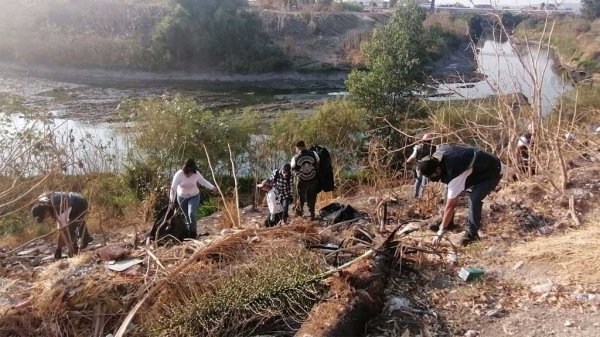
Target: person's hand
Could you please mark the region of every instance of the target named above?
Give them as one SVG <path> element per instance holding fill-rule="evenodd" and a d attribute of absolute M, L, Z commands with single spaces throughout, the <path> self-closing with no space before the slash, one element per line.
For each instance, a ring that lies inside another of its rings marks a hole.
<path fill-rule="evenodd" d="M 435 246 L 439 245 L 441 243 L 443 236 L 445 232 L 445 230 L 444 229 L 440 227 L 440 228 L 437 232 L 435 237 L 433 238 L 432 243 Z"/>

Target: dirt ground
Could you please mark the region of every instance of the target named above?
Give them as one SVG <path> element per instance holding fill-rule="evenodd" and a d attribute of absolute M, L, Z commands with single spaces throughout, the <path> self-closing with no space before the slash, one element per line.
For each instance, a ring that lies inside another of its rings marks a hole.
<path fill-rule="evenodd" d="M 501 189 L 487 198 L 484 204 L 484 227 L 482 231 L 482 241 L 465 248 L 451 246 L 461 235 L 461 228 L 454 230 L 445 244 L 440 247 L 430 246 L 433 233 L 422 225 L 418 230 L 401 239 L 404 245 L 423 251 L 397 264 L 386 284 L 384 309 L 366 326 L 365 336 L 432 336 L 578 336 L 585 337 L 600 336 L 600 270 L 597 257 L 600 248 L 600 228 L 597 205 L 600 200 L 600 163 L 587 161 L 569 171 L 570 184 L 564 195 L 547 188 L 541 177 L 525 182 L 503 183 Z M 411 187 L 407 185 L 396 189 L 371 187 L 351 197 L 333 198 L 331 194 L 321 194 L 319 207 L 335 202 L 352 205 L 374 223 L 378 217 L 377 206 L 383 200 L 388 200 L 387 233 L 402 223 L 406 228 L 438 210 L 439 204 L 434 197 L 417 201 L 411 197 Z M 2 306 L 17 306 L 23 303 L 30 282 L 36 276 L 50 273 L 62 264 L 51 261 L 53 243 L 41 240 L 9 260 L 4 260 L 0 282 L 5 290 L 0 297 Z M 202 242 L 216 236 L 226 236 L 238 231 L 227 228 L 224 214 L 218 213 L 200 220 L 199 233 L 204 234 Z M 246 207 L 240 211 L 245 228 L 260 228 L 267 215 L 266 207 Z M 462 267 L 478 267 L 485 271 L 479 280 L 465 282 L 457 276 Z M 128 243 L 134 240 L 132 229 L 110 234 L 111 243 Z M 457 224 L 464 223 L 466 202 L 461 200 L 456 220 Z M 103 245 L 103 236 L 94 234 L 95 242 L 87 251 L 94 251 Z M 571 214 L 568 200 L 570 196 L 581 225 L 576 225 Z M 83 263 L 90 260 L 92 254 L 87 253 L 73 260 Z M 305 221 L 293 217 L 292 224 Z M 456 253 L 456 261 L 452 260 L 448 253 Z M 144 273 L 139 269 L 131 275 Z M 325 229 L 327 224 L 318 222 Z M 433 184 L 429 189 L 435 191 Z"/>

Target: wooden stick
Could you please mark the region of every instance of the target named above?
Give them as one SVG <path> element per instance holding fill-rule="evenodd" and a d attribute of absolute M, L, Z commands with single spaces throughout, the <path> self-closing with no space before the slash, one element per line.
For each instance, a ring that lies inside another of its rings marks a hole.
<path fill-rule="evenodd" d="M 576 212 L 575 207 L 574 195 L 571 195 L 569 199 L 569 208 L 571 216 L 576 225 L 576 226 L 580 227 L 581 225 L 581 223 L 578 217 Z"/>
<path fill-rule="evenodd" d="M 207 159 L 213 180 L 218 191 L 222 199 L 224 208 L 230 219 L 233 225 L 235 226 L 235 222 L 232 214 L 227 206 L 227 202 L 225 197 L 219 185 L 216 180 L 216 178 L 210 159 L 207 149 L 205 145 L 203 145 L 203 146 Z"/>
<path fill-rule="evenodd" d="M 239 197 L 238 182 L 236 174 L 235 165 L 232 154 L 231 148 L 229 143 L 228 142 L 228 147 L 230 160 L 232 167 L 232 172 L 234 180 L 234 185 L 235 191 L 234 189 L 235 201 L 236 203 L 235 208 L 237 211 L 237 223 L 234 224 L 235 228 L 240 228 L 241 226 L 241 215 L 239 205 Z"/>

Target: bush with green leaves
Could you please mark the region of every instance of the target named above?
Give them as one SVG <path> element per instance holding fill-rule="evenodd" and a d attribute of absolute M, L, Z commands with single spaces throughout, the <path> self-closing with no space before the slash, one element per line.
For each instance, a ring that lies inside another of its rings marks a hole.
<path fill-rule="evenodd" d="M 369 127 L 367 121 L 367 114 L 365 110 L 357 106 L 353 101 L 346 99 L 327 101 L 311 116 L 305 117 L 293 112 L 282 114 L 274 121 L 271 130 L 271 137 L 267 140 L 271 144 L 270 148 L 286 153 L 290 153 L 294 143 L 301 139 L 310 144 L 318 144 L 326 147 L 331 153 L 334 166 L 337 171 L 344 171 L 353 168 L 364 152 L 363 148 Z"/>
<path fill-rule="evenodd" d="M 216 69 L 239 72 L 257 72 L 279 70 L 286 68 L 289 64 L 282 51 L 276 47 L 261 30 L 261 23 L 257 15 L 244 9 L 247 4 L 246 0 L 171 0 L 171 12 L 156 26 L 152 39 L 152 52 L 158 64 L 182 66 L 187 68 Z"/>
<path fill-rule="evenodd" d="M 186 158 L 195 158 L 201 171 L 208 177 L 210 173 L 204 149 L 205 145 L 214 169 L 218 175 L 231 175 L 229 147 L 230 148 L 236 168 L 240 168 L 246 161 L 247 154 L 251 147 L 251 135 L 255 133 L 260 122 L 258 114 L 250 110 L 239 113 L 230 110 L 215 112 L 206 109 L 192 98 L 179 95 L 172 97 L 165 96 L 146 99 L 138 102 L 127 102 L 121 105 L 125 114 L 133 116 L 134 124 L 131 136 L 135 148 L 130 159 L 132 164 L 128 171 L 130 175 L 128 179 L 129 185 L 143 195 L 145 188 L 156 188 L 164 185 L 170 178 L 172 173 L 179 168 Z"/>
<path fill-rule="evenodd" d="M 367 60 L 367 70 L 355 70 L 350 74 L 346 84 L 353 100 L 361 107 L 367 110 L 371 116 L 370 125 L 375 128 L 386 125 L 384 119 L 393 124 L 398 124 L 398 122 L 414 112 L 414 104 L 412 104 L 417 92 L 421 89 L 425 75 L 423 68 L 427 49 L 423 22 L 425 18 L 425 12 L 413 1 L 409 1 L 403 6 L 397 7 L 389 21 L 384 25 L 377 27 L 373 34 L 373 39 L 363 46 Z M 382 128 L 378 134 L 385 137 L 393 133 L 387 128 Z"/>

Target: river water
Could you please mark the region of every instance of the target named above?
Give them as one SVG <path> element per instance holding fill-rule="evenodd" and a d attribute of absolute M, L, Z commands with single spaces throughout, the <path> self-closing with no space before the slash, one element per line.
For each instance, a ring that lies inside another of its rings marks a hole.
<path fill-rule="evenodd" d="M 478 82 L 468 83 L 442 84 L 436 92 L 441 95 L 432 99 L 441 100 L 479 99 L 495 95 L 503 95 L 521 93 L 525 95 L 532 105 L 534 101 L 534 93 L 536 86 L 541 88 L 541 104 L 542 112 L 545 116 L 550 113 L 560 97 L 572 88 L 555 69 L 553 60 L 547 49 L 532 47 L 528 48 L 523 45 L 512 46 L 510 42 L 503 42 L 487 39 L 479 42 L 477 55 L 478 71 L 486 76 L 486 79 Z"/>
<path fill-rule="evenodd" d="M 337 86 L 333 91 L 321 86 L 308 89 L 267 89 L 263 86 L 254 88 L 250 82 L 242 85 L 186 81 L 156 82 L 152 81 L 114 82 L 107 80 L 97 83 L 45 79 L 30 77 L 26 74 L 5 74 L 0 70 L 0 94 L 14 94 L 25 98 L 24 105 L 28 111 L 27 116 L 35 116 L 35 112 L 53 117 L 41 124 L 46 128 L 51 128 L 64 137 L 70 133 L 80 144 L 72 155 L 78 157 L 88 155 L 91 150 L 97 151 L 96 155 L 110 155 L 113 159 L 109 162 L 95 163 L 94 170 L 106 171 L 119 167 L 127 151 L 127 141 L 122 129 L 123 123 L 115 112 L 118 105 L 123 99 L 149 97 L 180 92 L 194 97 L 200 102 L 213 109 L 237 108 L 251 106 L 266 114 L 273 114 L 281 110 L 299 110 L 309 113 L 324 100 L 348 95 Z M 541 107 L 544 114 L 548 114 L 562 94 L 571 88 L 554 69 L 554 62 L 546 49 L 527 48 L 521 45 L 513 47 L 510 43 L 488 39 L 480 41 L 477 55 L 478 71 L 486 76 L 485 80 L 473 83 L 441 84 L 432 100 L 478 99 L 496 95 L 522 93 L 533 103 L 535 83 L 542 87 Z M 0 127 L 12 131 L 33 127 L 24 114 L 12 114 L 9 122 Z"/>

